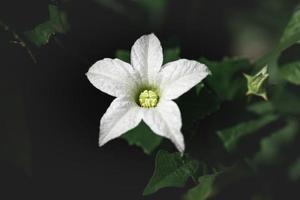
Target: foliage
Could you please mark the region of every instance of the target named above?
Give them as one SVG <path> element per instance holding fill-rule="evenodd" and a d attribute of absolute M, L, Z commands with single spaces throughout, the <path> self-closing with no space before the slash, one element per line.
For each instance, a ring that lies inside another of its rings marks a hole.
<path fill-rule="evenodd" d="M 299 131 L 298 121 L 291 118 L 290 114 L 298 115 L 298 108 L 299 102 L 297 96 L 287 90 L 287 84 L 283 82 L 274 82 L 279 72 L 282 78 L 294 84 L 298 85 L 298 61 L 283 66 L 274 74 L 274 68 L 278 69 L 277 59 L 283 51 L 294 43 L 298 41 L 298 25 L 297 21 L 299 11 L 296 11 L 285 30 L 276 50 L 276 53 L 271 52 L 272 57 L 261 58 L 269 61 L 263 64 L 270 64 L 271 69 L 270 76 L 275 79 L 268 81 L 272 84 L 276 83 L 277 90 L 270 90 L 271 93 L 269 102 L 256 102 L 246 101 L 241 105 L 247 108 L 239 113 L 245 116 L 239 121 L 235 121 L 232 127 L 217 127 L 213 129 L 219 137 L 226 151 L 239 158 L 241 162 L 247 161 L 243 172 L 236 181 L 243 177 L 247 177 L 252 174 L 250 169 L 262 171 L 266 168 L 261 166 L 280 165 L 285 160 L 284 153 L 294 142 Z M 253 68 L 247 60 L 239 59 L 225 59 L 220 62 L 210 61 L 206 59 L 199 59 L 211 69 L 212 75 L 205 80 L 205 84 L 198 85 L 193 93 L 193 96 L 189 96 L 189 104 L 192 105 L 192 100 L 201 101 L 208 110 L 212 110 L 216 112 L 215 116 L 222 115 L 222 109 L 220 110 L 225 101 L 235 101 L 238 99 L 246 98 L 245 94 L 251 94 L 260 96 L 267 100 L 268 73 L 267 66 L 260 69 L 254 76 L 246 75 L 247 83 L 242 80 L 242 74 L 248 73 Z M 214 185 L 216 174 L 209 174 L 206 172 L 199 174 L 199 185 L 189 190 L 185 196 L 186 200 L 201 199 L 209 199 L 212 194 L 216 194 Z M 208 120 L 210 115 L 205 115 L 206 111 L 195 106 L 190 106 L 194 108 L 188 111 L 189 115 L 194 119 Z M 299 176 L 299 163 L 297 159 L 289 168 L 285 167 L 291 180 L 297 180 Z M 244 140 L 253 140 L 255 137 L 256 148 L 249 151 L 244 149 L 241 144 Z M 205 98 L 196 98 L 205 91 L 209 91 L 214 94 L 208 102 Z M 274 130 L 269 128 L 281 124 L 285 120 L 285 125 Z M 183 103 L 181 107 L 183 110 L 188 108 L 189 106 Z M 156 162 L 156 169 L 159 168 L 161 162 Z M 159 179 L 158 173 L 154 173 L 154 178 Z M 267 136 L 254 135 L 261 133 L 268 134 Z M 181 184 L 186 181 L 186 177 L 182 177 Z M 229 170 L 226 168 L 222 169 L 223 173 Z M 222 180 L 227 176 L 222 176 L 218 179 Z M 172 183 L 176 185 L 178 179 Z M 244 89 L 248 86 L 248 92 Z M 169 181 L 168 186 L 172 185 Z M 252 155 L 252 159 L 248 158 Z M 234 162 L 230 165 L 234 166 Z M 246 152 L 241 152 L 240 149 Z M 233 173 L 231 170 L 229 174 Z"/>
<path fill-rule="evenodd" d="M 267 65 L 269 67 L 270 79 L 271 83 L 278 83 L 278 82 L 280 78 L 278 66 L 278 60 L 282 52 L 284 51 L 293 45 L 298 43 L 300 40 L 300 30 L 299 26 L 300 16 L 300 9 L 299 9 L 295 11 L 285 29 L 282 35 L 280 40 L 275 48 L 269 53 L 264 57 L 263 57 L 257 61 L 256 65 L 259 66 Z"/>
<path fill-rule="evenodd" d="M 134 145 L 138 146 L 143 149 L 143 150 L 146 154 L 150 154 L 160 145 L 162 141 L 162 137 L 159 136 L 153 133 L 151 129 L 143 122 L 141 122 L 135 129 L 131 130 L 122 136 L 122 138 L 126 140 L 130 145 Z"/>
<path fill-rule="evenodd" d="M 222 140 L 225 147 L 229 152 L 235 150 L 236 146 L 237 148 L 238 143 L 241 139 L 241 138 L 246 136 L 249 134 L 257 132 L 260 129 L 270 123 L 274 121 L 278 118 L 275 114 L 270 114 L 250 121 L 244 122 L 238 124 L 233 127 L 220 131 L 216 132 L 221 139 Z"/>
<path fill-rule="evenodd" d="M 170 153 L 161 149 L 156 155 L 155 164 L 155 169 L 153 175 L 150 180 L 145 189 L 143 194 L 148 195 L 155 192 L 160 189 L 166 187 L 182 187 L 185 183 L 189 177 L 194 177 L 195 174 L 199 166 L 199 162 L 191 159 L 187 157 L 183 157 L 178 153 Z"/>
<path fill-rule="evenodd" d="M 207 85 L 218 95 L 220 99 L 225 100 L 231 100 L 238 96 L 244 95 L 243 90 L 245 90 L 245 85 L 240 83 L 243 83 L 242 76 L 242 72 L 247 72 L 250 68 L 250 64 L 248 60 L 244 59 L 230 59 L 226 58 L 220 62 L 212 61 L 203 58 L 199 60 L 206 64 L 213 74 L 207 78 Z"/>
<path fill-rule="evenodd" d="M 293 140 L 295 137 L 297 133 L 298 125 L 296 121 L 290 120 L 292 121 L 288 121 L 286 125 L 282 128 L 275 132 L 271 135 L 262 139 L 260 143 L 260 149 L 256 154 L 253 160 L 255 164 L 255 165 L 266 164 L 271 164 L 275 162 L 280 160 L 280 155 L 279 155 L 283 148 L 290 144 Z"/>
<path fill-rule="evenodd" d="M 25 32 L 25 35 L 27 38 L 29 40 L 37 46 L 39 47 L 48 43 L 51 36 L 56 34 L 57 33 L 66 33 L 69 29 L 69 24 L 67 18 L 67 16 L 65 12 L 58 9 L 58 7 L 50 4 L 49 7 L 49 20 L 43 23 L 36 26 L 33 30 Z"/>
<path fill-rule="evenodd" d="M 288 173 L 289 178 L 293 181 L 295 181 L 299 180 L 300 176 L 300 158 L 298 158 L 290 167 Z"/>
<path fill-rule="evenodd" d="M 213 185 L 215 180 L 217 176 L 217 174 L 213 174 L 209 175 L 205 175 L 200 177 L 198 181 L 199 183 L 197 186 L 193 188 L 188 191 L 185 197 L 185 200 L 203 200 L 207 199 L 213 194 L 214 190 Z"/>
<path fill-rule="evenodd" d="M 292 62 L 294 63 L 289 63 L 285 65 L 280 68 L 280 73 L 282 76 L 282 78 L 290 82 L 291 83 L 298 85 L 300 85 L 300 62 Z"/>
<path fill-rule="evenodd" d="M 183 125 L 182 129 L 186 143 L 187 149 L 185 154 L 172 153 L 168 145 L 164 145 L 163 138 L 154 134 L 150 128 L 143 122 L 122 136 L 128 144 L 137 146 L 146 154 L 151 154 L 156 152 L 154 172 L 143 192 L 144 195 L 149 195 L 168 187 L 184 187 L 190 178 L 195 186 L 190 187 L 183 198 L 187 200 L 204 200 L 212 198 L 221 199 L 277 199 L 276 194 L 286 193 L 283 188 L 288 187 L 289 192 L 294 192 L 298 187 L 300 176 L 299 132 L 300 102 L 300 58 L 298 53 L 296 58 L 282 63 L 280 57 L 289 53 L 290 48 L 299 45 L 300 37 L 300 10 L 295 10 L 277 42 L 267 54 L 254 62 L 244 58 L 226 58 L 219 60 L 211 60 L 203 57 L 197 60 L 207 65 L 212 74 L 183 96 L 176 100 L 181 110 Z M 147 23 L 153 32 L 164 23 L 164 15 L 171 1 L 165 0 L 134 0 L 127 4 L 122 1 L 93 0 L 99 4 L 123 16 L 130 14 L 129 19 L 139 20 L 140 15 L 148 19 L 140 22 Z M 49 4 L 49 20 L 36 26 L 31 30 L 24 33 L 25 37 L 38 47 L 48 44 L 51 37 L 58 33 L 67 33 L 70 28 L 66 12 L 57 6 Z M 174 45 L 164 50 L 164 64 L 179 59 L 181 54 L 181 49 L 179 45 Z M 130 50 L 117 49 L 115 53 L 116 57 L 130 63 Z M 238 197 L 228 191 L 244 190 L 251 192 L 251 197 Z M 131 12 L 130 6 L 134 6 L 142 10 Z M 279 180 L 274 181 L 274 173 Z M 17 39 L 24 43 L 17 34 Z M 183 45 L 182 54 L 186 53 Z"/>

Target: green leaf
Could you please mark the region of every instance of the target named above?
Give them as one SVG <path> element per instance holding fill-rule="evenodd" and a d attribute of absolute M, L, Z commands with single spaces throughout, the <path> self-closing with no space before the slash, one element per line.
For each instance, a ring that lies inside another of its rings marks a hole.
<path fill-rule="evenodd" d="M 32 30 L 24 33 L 28 40 L 29 40 L 39 47 L 48 43 L 51 36 L 51 35 L 55 35 L 57 33 L 66 33 L 69 29 L 69 24 L 68 22 L 66 13 L 60 10 L 55 6 L 53 5 L 49 5 L 49 20 L 37 26 Z"/>
<path fill-rule="evenodd" d="M 129 131 L 125 134 L 121 136 L 124 139 L 131 145 L 135 145 L 138 146 L 143 149 L 144 153 L 149 154 L 150 154 L 160 145 L 162 141 L 162 137 L 159 136 L 152 132 L 152 130 L 143 122 L 141 122 L 137 127 Z"/>
<path fill-rule="evenodd" d="M 263 164 L 271 164 L 275 162 L 276 161 L 280 161 L 280 151 L 285 147 L 291 142 L 292 142 L 296 135 L 298 130 L 298 125 L 296 121 L 291 120 L 287 122 L 287 123 L 284 127 L 280 129 L 271 135 L 262 139 L 260 143 L 260 149 L 258 153 L 255 156 L 252 162 L 256 165 Z"/>
<path fill-rule="evenodd" d="M 298 85 L 300 85 L 300 62 L 295 62 L 284 65 L 280 69 L 280 73 L 283 78 L 291 83 Z"/>
<path fill-rule="evenodd" d="M 264 116 L 257 119 L 241 123 L 229 128 L 217 132 L 217 134 L 223 142 L 223 144 L 227 151 L 231 152 L 235 150 L 238 144 L 240 139 L 248 135 L 257 131 L 265 126 L 270 123 L 273 122 L 278 119 L 278 116 L 273 114 L 269 114 L 269 115 Z"/>
<path fill-rule="evenodd" d="M 130 52 L 128 50 L 124 50 L 120 49 L 118 51 L 117 49 L 115 56 L 121 60 L 125 62 L 130 63 Z"/>
<path fill-rule="evenodd" d="M 197 170 L 199 165 L 198 161 L 190 159 L 186 157 L 182 157 L 179 153 L 170 153 L 161 149 L 156 156 L 154 173 L 146 187 L 142 195 L 148 195 L 153 193 L 162 188 L 169 187 L 183 187 L 189 177 L 193 177 Z"/>
<path fill-rule="evenodd" d="M 169 2 L 169 0 L 135 0 L 138 5 L 144 10 L 151 25 L 156 25 L 154 26 L 160 25 L 163 23 L 164 19 L 164 14 L 166 13 L 165 11 Z"/>
<path fill-rule="evenodd" d="M 54 31 L 60 33 L 65 33 L 70 29 L 69 24 L 66 13 L 65 12 L 58 9 L 59 8 L 53 5 L 49 5 L 49 13 L 50 21 L 52 24 Z"/>
<path fill-rule="evenodd" d="M 195 187 L 189 190 L 186 195 L 185 194 L 184 200 L 206 200 L 213 195 L 214 191 L 214 187 L 213 187 L 215 179 L 216 179 L 217 175 L 218 174 L 214 174 L 210 175 L 205 175 L 200 177 L 198 181 L 199 181 L 199 184 Z"/>
<path fill-rule="evenodd" d="M 179 98 L 176 102 L 178 104 L 181 111 L 182 118 L 183 122 L 183 128 L 184 130 L 189 129 L 192 127 L 197 120 L 202 119 L 207 116 L 217 111 L 220 107 L 221 101 L 218 96 L 204 85 L 200 83 L 199 85 L 198 85 L 187 93 L 186 93 Z"/>
<path fill-rule="evenodd" d="M 279 43 L 279 50 L 282 51 L 286 49 L 294 44 L 299 42 L 300 40 L 300 9 L 299 9 L 294 12 L 294 13 L 291 17 L 291 18 L 284 31 Z"/>
<path fill-rule="evenodd" d="M 231 100 L 238 95 L 243 95 L 243 90 L 245 90 L 247 86 L 243 83 L 242 76 L 242 72 L 246 71 L 250 68 L 250 64 L 248 60 L 244 59 L 224 59 L 223 61 L 219 62 L 214 61 L 210 61 L 206 59 L 200 59 L 200 62 L 202 62 L 208 66 L 212 73 L 212 75 L 207 77 L 206 81 L 209 87 L 213 89 L 214 92 L 218 95 L 220 99 L 225 100 Z"/>
<path fill-rule="evenodd" d="M 177 60 L 181 57 L 179 57 L 180 53 L 180 49 L 179 47 L 175 47 L 173 48 L 169 48 L 164 51 L 164 63 L 166 63 Z"/>
<path fill-rule="evenodd" d="M 300 105 L 299 107 L 300 97 L 298 94 L 299 94 L 300 88 L 298 87 L 290 88 L 289 85 L 285 84 L 282 84 L 277 87 L 273 96 L 272 101 L 273 106 L 276 110 L 282 114 L 287 115 L 299 115 L 300 113 Z"/>
<path fill-rule="evenodd" d="M 267 71 L 267 66 L 263 67 L 258 73 L 252 76 L 245 74 L 243 75 L 245 76 L 247 80 L 247 84 L 248 90 L 246 94 L 247 95 L 254 95 L 259 96 L 266 100 L 267 100 L 267 98 L 265 86 L 266 81 L 269 75 Z"/>
<path fill-rule="evenodd" d="M 273 103 L 261 101 L 256 103 L 255 103 L 248 106 L 247 107 L 246 109 L 250 112 L 255 113 L 253 114 L 261 115 L 273 112 L 274 110 L 274 106 L 271 104 Z"/>
<path fill-rule="evenodd" d="M 290 180 L 295 181 L 296 181 L 300 179 L 300 158 L 299 158 L 289 167 L 288 171 L 288 175 L 290 179 Z"/>
<path fill-rule="evenodd" d="M 204 83 L 200 83 L 195 86 L 196 91 L 196 95 L 198 96 L 201 95 L 201 91 L 203 90 L 205 86 Z"/>
<path fill-rule="evenodd" d="M 278 44 L 277 45 L 272 51 L 265 56 L 260 59 L 256 62 L 256 66 L 260 66 L 259 67 L 263 66 L 268 65 L 269 68 L 270 80 L 271 83 L 278 83 L 280 77 L 279 73 L 278 64 L 278 59 L 283 51 L 300 41 L 300 9 L 299 9 L 295 11 L 285 29 Z"/>
<path fill-rule="evenodd" d="M 119 14 L 127 14 L 127 10 L 125 6 L 120 2 L 115 0 L 94 0 L 94 2 L 95 2 L 102 6 L 106 7 Z"/>

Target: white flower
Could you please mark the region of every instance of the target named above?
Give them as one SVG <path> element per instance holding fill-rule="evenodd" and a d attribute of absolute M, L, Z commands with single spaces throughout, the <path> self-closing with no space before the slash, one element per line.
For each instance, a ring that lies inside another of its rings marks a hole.
<path fill-rule="evenodd" d="M 100 130 L 99 145 L 101 146 L 113 139 L 118 137 L 137 126 L 143 120 L 151 129 L 155 133 L 160 136 L 170 139 L 181 153 L 185 148 L 184 139 L 181 131 L 182 123 L 180 111 L 176 103 L 172 100 L 177 98 L 189 90 L 207 76 L 210 72 L 205 65 L 193 60 L 182 59 L 162 65 L 163 61 L 163 56 L 162 49 L 159 39 L 153 34 L 141 36 L 134 44 L 131 50 L 131 65 L 118 59 L 112 59 L 106 58 L 95 63 L 86 74 L 90 82 L 97 88 L 103 92 L 116 97 L 103 116 L 100 122 Z"/>

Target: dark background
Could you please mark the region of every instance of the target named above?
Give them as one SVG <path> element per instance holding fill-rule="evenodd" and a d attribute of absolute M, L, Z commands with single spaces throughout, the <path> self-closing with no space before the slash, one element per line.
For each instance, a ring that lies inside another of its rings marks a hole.
<path fill-rule="evenodd" d="M 29 30 L 48 19 L 48 3 L 54 3 L 63 7 L 67 11 L 71 27 L 70 31 L 65 35 L 57 35 L 45 46 L 39 48 L 29 44 L 37 60 L 37 64 L 33 63 L 24 48 L 11 43 L 11 32 L 0 31 L 0 75 L 1 79 L 0 112 L 1 121 L 0 134 L 0 169 L 1 195 L 6 195 L 5 199 L 25 198 L 28 194 L 34 199 L 109 199 L 180 199 L 184 189 L 163 189 L 148 197 L 142 197 L 142 192 L 152 173 L 154 166 L 154 157 L 145 155 L 138 147 L 131 147 L 123 140 L 117 139 L 100 148 L 98 146 L 98 134 L 99 120 L 109 105 L 113 98 L 97 90 L 90 84 L 85 75 L 88 69 L 95 61 L 107 57 L 114 58 L 116 49 L 129 49 L 136 39 L 143 34 L 154 32 L 160 39 L 164 47 L 175 44 L 181 46 L 181 57 L 192 59 L 203 57 L 219 60 L 224 56 L 233 56 L 244 53 L 238 51 L 238 39 L 242 34 L 243 27 L 248 24 L 253 25 L 261 32 L 262 49 L 251 49 L 256 53 L 270 48 L 294 8 L 297 1 L 279 1 L 279 7 L 270 8 L 266 4 L 271 1 L 250 1 L 230 0 L 224 1 L 208 0 L 170 1 L 159 21 L 149 19 L 149 15 L 129 1 L 124 1 L 126 11 L 119 12 L 93 1 L 71 1 L 1 0 L 0 11 L 0 18 L 21 36 L 24 31 Z M 233 26 L 239 19 L 244 26 Z M 263 17 L 262 12 L 270 18 L 269 22 Z M 251 44 L 251 37 L 246 41 L 246 46 Z"/>

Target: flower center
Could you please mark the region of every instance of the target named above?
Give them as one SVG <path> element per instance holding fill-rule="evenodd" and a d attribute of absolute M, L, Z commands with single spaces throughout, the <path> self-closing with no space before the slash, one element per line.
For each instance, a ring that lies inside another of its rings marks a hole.
<path fill-rule="evenodd" d="M 156 106 L 158 102 L 159 98 L 159 97 L 156 92 L 155 92 L 151 90 L 144 90 L 144 91 L 140 93 L 139 98 L 139 103 L 141 107 L 148 108 L 152 108 Z"/>

